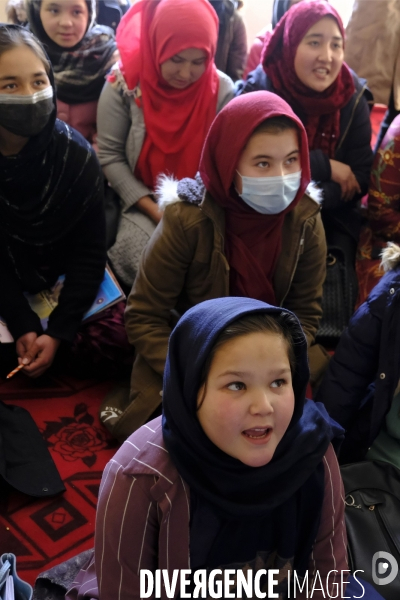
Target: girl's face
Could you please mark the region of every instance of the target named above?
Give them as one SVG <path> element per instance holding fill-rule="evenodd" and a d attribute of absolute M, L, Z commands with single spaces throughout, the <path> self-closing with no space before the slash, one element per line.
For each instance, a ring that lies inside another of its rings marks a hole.
<path fill-rule="evenodd" d="M 197 81 L 205 72 L 207 64 L 207 53 L 203 50 L 195 48 L 190 48 L 182 51 L 168 59 L 160 65 L 161 74 L 164 80 L 172 87 L 176 89 L 185 89 Z"/>
<path fill-rule="evenodd" d="M 7 94 L 31 95 L 44 89 L 50 86 L 50 82 L 45 70 L 43 63 L 31 49 L 25 45 L 21 45 L 5 52 L 0 57 L 0 94 Z"/>
<path fill-rule="evenodd" d="M 88 26 L 89 14 L 87 5 L 85 0 L 43 0 L 41 4 L 40 13 L 40 18 L 44 29 L 46 33 L 53 42 L 62 47 L 69 48 L 73 47 L 81 41 L 85 34 Z"/>
<path fill-rule="evenodd" d="M 261 132 L 253 134 L 250 138 L 240 157 L 235 173 L 234 180 L 235 187 L 239 194 L 242 193 L 242 180 L 240 175 L 250 177 L 270 177 L 290 174 L 301 171 L 299 142 L 297 131 L 293 129 L 289 129 L 277 133 Z"/>
<path fill-rule="evenodd" d="M 252 467 L 267 465 L 271 460 L 279 443 L 287 430 L 294 411 L 294 396 L 287 343 L 282 336 L 274 333 L 260 332 L 237 337 L 227 342 L 217 350 L 211 365 L 207 380 L 198 393 L 198 418 L 203 429 L 210 440 L 225 453 Z"/>
<path fill-rule="evenodd" d="M 315 24 L 309 29 L 297 48 L 294 64 L 295 72 L 302 83 L 311 89 L 318 92 L 322 92 L 328 88 L 337 78 L 342 67 L 344 55 L 343 39 L 336 21 L 333 17 L 328 16 L 323 18 Z"/>

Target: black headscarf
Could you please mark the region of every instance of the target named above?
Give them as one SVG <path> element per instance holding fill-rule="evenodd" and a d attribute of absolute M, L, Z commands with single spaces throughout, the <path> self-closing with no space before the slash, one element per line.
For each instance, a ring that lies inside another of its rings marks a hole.
<path fill-rule="evenodd" d="M 26 0 L 27 12 L 30 29 L 44 45 L 53 66 L 58 99 L 68 104 L 78 104 L 98 100 L 105 82 L 105 77 L 113 63 L 113 56 L 116 49 L 116 44 L 113 30 L 106 26 L 95 24 L 95 0 L 86 0 L 89 14 L 87 31 L 81 41 L 73 47 L 69 48 L 61 47 L 51 40 L 44 30 L 40 17 L 41 0 Z"/>
<path fill-rule="evenodd" d="M 31 137 L 22 150 L 16 156 L 4 156 L 0 153 L 0 232 L 21 242 L 37 246 L 47 245 L 64 237 L 82 217 L 102 196 L 102 178 L 101 171 L 95 152 L 86 140 L 77 132 L 56 118 L 56 96 L 53 92 L 54 110 L 46 126 L 38 135 Z M 15 28 L 27 31 L 18 25 L 0 24 L 0 27 Z M 54 91 L 54 78 L 52 71 L 48 75 Z"/>
<path fill-rule="evenodd" d="M 224 15 L 225 9 L 224 3 L 225 4 L 224 0 L 209 0 L 210 3 L 213 7 L 217 14 L 220 21 Z"/>
<path fill-rule="evenodd" d="M 253 299 L 228 297 L 203 302 L 185 313 L 171 335 L 164 376 L 163 399 L 163 435 L 166 447 L 180 474 L 197 496 L 214 507 L 217 512 L 228 520 L 237 519 L 244 531 L 241 537 L 237 521 L 234 535 L 224 533 L 223 543 L 219 539 L 216 563 L 225 564 L 231 560 L 237 561 L 233 554 L 235 548 L 239 552 L 235 539 L 248 540 L 243 552 L 251 552 L 254 539 L 258 540 L 261 532 L 264 539 L 278 545 L 283 557 L 301 553 L 301 566 L 306 564 L 318 527 L 322 508 L 324 472 L 322 460 L 331 440 L 342 435 L 343 430 L 331 419 L 322 404 L 306 400 L 305 395 L 309 377 L 306 340 L 298 320 L 288 311 Z M 294 413 L 289 426 L 278 446 L 272 460 L 265 466 L 253 468 L 226 454 L 214 445 L 204 432 L 197 417 L 197 395 L 205 362 L 219 334 L 231 323 L 246 315 L 255 313 L 278 314 L 287 313 L 293 317 L 291 326 L 295 344 L 296 367 L 292 377 L 295 400 Z"/>
<path fill-rule="evenodd" d="M 282 17 L 289 9 L 291 0 L 274 0 L 272 16 L 272 28 L 274 29 L 279 21 Z"/>

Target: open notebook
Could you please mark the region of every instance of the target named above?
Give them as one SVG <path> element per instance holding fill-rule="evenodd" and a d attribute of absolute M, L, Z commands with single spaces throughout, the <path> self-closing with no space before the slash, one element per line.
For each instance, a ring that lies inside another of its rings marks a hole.
<path fill-rule="evenodd" d="M 125 295 L 108 265 L 105 271 L 104 277 L 92 306 L 84 315 L 83 322 L 90 319 L 121 300 L 125 299 Z M 40 318 L 43 329 L 47 329 L 49 316 L 58 303 L 58 299 L 65 280 L 65 276 L 60 276 L 56 283 L 51 289 L 43 291 L 37 294 L 25 294 L 32 309 Z M 0 317 L 0 343 L 9 343 L 14 341 L 5 321 Z"/>

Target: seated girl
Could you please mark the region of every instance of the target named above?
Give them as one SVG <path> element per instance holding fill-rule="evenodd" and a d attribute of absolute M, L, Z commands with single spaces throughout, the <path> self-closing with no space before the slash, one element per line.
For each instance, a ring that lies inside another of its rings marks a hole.
<path fill-rule="evenodd" d="M 371 129 L 368 102 L 373 99 L 363 82 L 344 64 L 344 29 L 339 14 L 329 3 L 322 0 L 306 0 L 295 5 L 283 16 L 264 48 L 262 63 L 238 87 L 239 94 L 262 89 L 273 91 L 285 99 L 302 121 L 306 129 L 309 144 L 312 179 L 317 182 L 323 193 L 322 217 L 326 232 L 328 245 L 342 245 L 354 263 L 360 225 L 360 220 L 356 211 L 357 203 L 367 191 L 373 157 L 370 145 Z"/>
<path fill-rule="evenodd" d="M 368 222 L 361 232 L 358 249 L 356 267 L 359 286 L 359 293 L 358 304 L 363 303 L 373 288 L 378 282 L 382 276 L 383 272 L 380 267 L 380 254 L 389 241 L 400 244 L 400 118 L 398 115 L 390 126 L 374 159 L 371 175 L 368 199 Z"/>
<path fill-rule="evenodd" d="M 342 336 L 317 395 L 317 400 L 324 403 L 330 415 L 346 429 L 345 439 L 340 452 L 340 460 L 343 464 L 371 458 L 391 462 L 400 469 L 400 390 L 399 386 L 400 374 L 400 310 L 399 306 L 400 290 L 400 247 L 390 242 L 382 254 L 382 262 L 385 274 L 353 316 L 348 327 Z"/>
<path fill-rule="evenodd" d="M 233 96 L 233 84 L 229 77 L 217 71 L 213 61 L 217 47 L 218 17 L 207 0 L 138 0 L 123 18 L 117 32 L 117 39 L 121 60 L 114 70 L 101 95 L 98 113 L 98 135 L 99 159 L 105 175 L 113 189 L 119 195 L 122 212 L 115 242 L 109 252 L 113 269 L 129 290 L 137 273 L 140 256 L 161 217 L 154 195 L 155 186 L 158 175 L 166 172 L 179 178 L 194 176 L 198 167 L 201 150 L 208 130 L 216 114 Z"/>
<path fill-rule="evenodd" d="M 331 594 L 347 567 L 343 490 L 338 464 L 330 442 L 342 432 L 320 404 L 304 400 L 308 380 L 307 343 L 298 320 L 288 311 L 248 298 L 220 298 L 199 304 L 184 314 L 171 336 L 166 364 L 163 392 L 163 417 L 158 417 L 134 433 L 124 444 L 106 467 L 101 484 L 97 512 L 94 557 L 67 595 L 67 599 L 140 599 L 140 570 L 166 569 L 170 579 L 174 569 L 216 569 L 253 570 L 253 577 L 259 569 L 276 569 L 274 593 L 285 599 L 295 569 L 300 581 L 306 575 L 314 600 L 325 598 L 327 585 Z M 289 596 L 304 599 L 309 597 L 306 582 L 304 592 Z M 320 575 L 325 591 L 313 580 L 316 569 Z M 268 591 L 265 576 L 261 581 L 262 592 Z"/>
<path fill-rule="evenodd" d="M 105 81 L 105 76 L 117 58 L 116 46 L 113 29 L 96 24 L 95 0 L 26 0 L 30 29 L 45 46 L 53 68 L 57 93 L 57 101 L 58 117 L 79 131 L 92 144 L 96 137 L 96 116 L 98 100 Z"/>
<path fill-rule="evenodd" d="M 56 101 L 51 66 L 41 45 L 29 31 L 16 25 L 0 25 L 0 317 L 5 320 L 16 343 L 0 343 L 0 364 L 3 376 L 18 364 L 24 364 L 23 372 L 33 377 L 41 375 L 49 368 L 57 354 L 66 355 L 60 365 L 65 371 L 68 360 L 73 362 L 68 345 L 72 344 L 76 357 L 80 351 L 86 352 L 86 361 L 76 358 L 83 371 L 88 365 L 103 371 L 108 359 L 114 357 L 121 362 L 129 355 L 123 324 L 123 305 L 117 305 L 103 312 L 100 319 L 81 328 L 82 317 L 93 302 L 103 277 L 106 262 L 103 184 L 100 167 L 93 149 L 80 134 L 56 118 Z M 50 315 L 47 331 L 43 331 L 39 317 L 31 308 L 23 292 L 37 293 L 52 287 L 61 275 L 65 275 L 64 285 L 59 295 L 58 305 Z"/>
<path fill-rule="evenodd" d="M 233 99 L 214 120 L 203 149 L 199 172 L 195 179 L 167 180 L 159 190 L 160 202 L 166 208 L 161 222 L 143 253 L 138 275 L 127 303 L 126 322 L 127 333 L 138 354 L 132 373 L 130 399 L 121 398 L 121 404 L 117 407 L 117 398 L 109 398 L 103 407 L 101 418 L 117 438 L 123 439 L 145 422 L 161 402 L 162 378 L 173 317 L 204 300 L 232 295 L 250 297 L 280 305 L 295 312 L 303 326 L 309 346 L 313 381 L 317 380 L 327 362 L 319 347 L 313 345 L 321 314 L 321 298 L 324 279 L 326 246 L 319 205 L 304 193 L 310 180 L 307 139 L 304 127 L 284 100 L 269 92 L 258 92 Z"/>

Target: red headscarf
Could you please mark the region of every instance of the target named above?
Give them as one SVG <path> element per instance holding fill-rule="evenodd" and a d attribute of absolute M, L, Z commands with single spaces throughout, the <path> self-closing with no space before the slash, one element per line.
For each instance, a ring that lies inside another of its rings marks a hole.
<path fill-rule="evenodd" d="M 217 204 L 224 208 L 226 217 L 225 242 L 225 249 L 230 267 L 230 294 L 237 296 L 249 297 L 274 304 L 275 296 L 273 285 L 273 278 L 277 261 L 281 250 L 281 232 L 285 215 L 297 205 L 303 195 L 310 180 L 310 172 L 307 136 L 304 128 L 300 120 L 285 101 L 274 93 L 259 91 L 239 96 L 231 101 L 216 117 L 211 127 L 204 146 L 199 169 L 203 182 Z M 240 157 L 255 128 L 267 119 L 278 116 L 286 116 L 295 122 L 299 131 L 300 160 L 302 172 L 300 187 L 294 200 L 285 210 L 276 215 L 264 215 L 257 212 L 247 205 L 237 194 L 232 183 Z"/>
<path fill-rule="evenodd" d="M 344 41 L 345 33 L 342 21 L 336 10 L 327 2 L 323 0 L 307 0 L 295 5 L 282 17 L 264 47 L 262 59 L 263 67 L 271 81 L 275 91 L 287 101 L 295 111 L 306 115 L 306 121 L 305 125 L 310 149 L 320 149 L 333 159 L 340 132 L 340 111 L 349 101 L 355 92 L 355 88 L 352 76 L 348 66 L 344 63 L 335 81 L 323 92 L 317 92 L 304 85 L 297 76 L 295 71 L 294 62 L 298 46 L 310 28 L 325 16 L 333 16 L 336 21 Z"/>
<path fill-rule="evenodd" d="M 148 187 L 153 188 L 160 173 L 170 173 L 179 178 L 194 176 L 198 167 L 202 146 L 211 123 L 216 114 L 219 80 L 214 61 L 218 35 L 218 17 L 208 0 L 137 0 L 124 16 L 117 30 L 116 38 L 121 57 L 122 71 L 130 91 L 140 82 L 146 134 L 145 140 L 134 172 Z M 170 87 L 161 76 L 160 65 L 171 57 L 188 48 L 197 48 L 205 51 L 207 55 L 206 70 L 198 80 L 187 88 L 180 90 Z"/>

